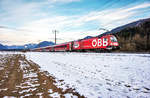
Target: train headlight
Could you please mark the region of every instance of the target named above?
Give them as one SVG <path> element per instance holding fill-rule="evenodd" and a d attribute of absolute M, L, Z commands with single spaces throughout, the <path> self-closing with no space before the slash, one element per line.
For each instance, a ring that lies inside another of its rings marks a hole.
<path fill-rule="evenodd" d="M 113 43 L 114 46 L 117 46 L 119 44 L 117 43 Z"/>

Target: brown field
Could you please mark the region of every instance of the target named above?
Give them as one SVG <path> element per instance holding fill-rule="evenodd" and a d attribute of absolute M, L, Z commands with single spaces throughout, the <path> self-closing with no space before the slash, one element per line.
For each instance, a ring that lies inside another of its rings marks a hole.
<path fill-rule="evenodd" d="M 35 98 L 42 97 L 46 98 L 57 97 L 63 98 L 66 96 L 73 97 L 71 96 L 81 97 L 85 97 L 83 96 L 82 96 L 77 92 L 76 91 L 65 84 L 63 80 L 58 80 L 51 76 L 50 75 L 49 73 L 45 71 L 41 71 L 39 66 L 33 62 L 26 59 L 24 55 L 20 54 L 7 54 L 1 55 L 0 53 L 0 98 L 5 97 L 3 96 L 14 97 L 30 97 Z M 60 85 L 66 85 L 66 88 L 66 89 L 59 88 L 56 84 L 58 81 Z"/>

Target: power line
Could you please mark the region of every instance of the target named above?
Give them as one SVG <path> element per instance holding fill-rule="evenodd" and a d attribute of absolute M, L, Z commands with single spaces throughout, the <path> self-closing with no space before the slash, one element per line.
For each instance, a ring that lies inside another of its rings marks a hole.
<path fill-rule="evenodd" d="M 103 30 L 109 32 L 111 32 L 107 29 L 103 28 L 99 28 L 99 30 Z"/>

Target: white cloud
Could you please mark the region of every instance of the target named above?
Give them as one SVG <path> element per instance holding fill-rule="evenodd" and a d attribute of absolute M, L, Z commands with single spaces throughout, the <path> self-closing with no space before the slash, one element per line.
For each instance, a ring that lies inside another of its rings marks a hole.
<path fill-rule="evenodd" d="M 21 24 L 25 22 L 30 22 L 28 21 L 35 19 L 32 17 L 42 16 L 46 15 L 40 11 L 40 9 L 44 3 L 37 3 L 39 2 L 35 3 L 37 2 L 26 3 L 20 0 L 2 0 L 0 4 L 2 12 L 3 12 L 0 16 L 0 21 L 3 22 L 14 22 L 12 23 L 16 24 L 14 23 Z"/>
<path fill-rule="evenodd" d="M 140 8 L 145 8 L 150 6 L 143 4 L 139 6 L 137 6 L 129 7 L 125 9 L 126 8 L 121 8 L 108 10 L 93 12 L 90 13 L 85 15 L 67 16 L 61 16 L 49 17 L 35 21 L 33 21 L 30 23 L 24 25 L 21 29 L 31 29 L 29 30 L 36 32 L 34 33 L 28 32 L 29 35 L 36 36 L 38 41 L 39 38 L 40 40 L 49 39 L 53 38 L 54 34 L 53 35 L 52 30 L 56 29 L 59 30 L 60 33 L 58 35 L 59 38 L 66 39 L 64 40 L 60 40 L 60 42 L 63 42 L 68 41 L 71 39 L 77 39 L 82 38 L 89 35 L 94 36 L 99 35 L 98 31 L 96 30 L 86 31 L 87 33 L 80 34 L 82 33 L 82 29 L 80 29 L 80 27 L 84 28 L 84 25 L 88 22 L 92 21 L 96 21 L 99 22 L 99 26 L 104 28 L 111 29 L 121 25 L 127 24 L 128 23 L 132 21 L 129 18 L 137 14 L 137 12 L 136 10 Z M 79 28 L 78 30 L 74 30 L 66 31 L 63 29 L 69 28 L 73 28 L 75 27 Z"/>
<path fill-rule="evenodd" d="M 59 3 L 57 2 L 62 3 L 66 3 L 75 2 L 79 2 L 81 0 L 47 0 L 51 3 Z"/>
<path fill-rule="evenodd" d="M 17 44 L 21 44 L 25 42 L 24 40 L 20 41 L 22 40 L 19 40 L 23 38 L 23 36 L 20 36 L 19 32 L 17 32 L 17 31 L 3 28 L 1 29 L 0 30 L 0 38 L 2 43 L 9 44 L 13 44 L 11 43 Z M 24 37 L 25 37 L 25 36 L 24 35 Z"/>
<path fill-rule="evenodd" d="M 134 16 L 138 16 L 138 14 L 143 14 L 141 10 L 141 13 L 138 12 L 139 9 L 142 9 L 150 7 L 150 3 L 145 3 L 143 4 L 130 7 L 126 7 L 111 9 L 100 11 L 98 11 L 92 12 L 87 15 L 86 15 L 79 19 L 82 20 L 80 21 L 84 20 L 84 22 L 93 21 L 99 21 L 100 26 L 104 27 L 105 29 L 105 27 L 111 29 L 115 28 L 115 27 L 123 25 L 133 21 L 135 20 L 131 20 L 129 19 Z M 134 19 L 136 20 L 138 19 Z"/>
<path fill-rule="evenodd" d="M 123 10 L 127 12 L 139 9 L 141 9 L 145 8 L 150 7 L 150 3 L 142 3 L 144 4 L 133 6 L 135 7 L 126 8 L 128 9 L 124 8 L 125 9 Z"/>
<path fill-rule="evenodd" d="M 124 7 L 121 8 L 109 9 L 101 11 L 93 11 L 89 13 L 82 15 L 63 16 L 59 15 L 49 15 L 46 13 L 42 11 L 40 11 L 42 6 L 46 4 L 44 3 L 23 3 L 19 0 L 15 0 L 17 1 L 11 6 L 10 1 L 12 0 L 3 0 L 2 7 L 4 11 L 5 9 L 5 13 L 1 14 L 0 17 L 3 17 L 1 18 L 0 19 L 2 21 L 15 21 L 20 22 L 24 25 L 22 25 L 17 29 L 22 29 L 19 31 L 4 29 L 0 28 L 0 36 L 1 42 L 11 44 L 23 44 L 31 42 L 34 43 L 39 41 L 50 40 L 54 40 L 54 35 L 51 31 L 55 29 L 59 30 L 58 37 L 59 39 L 60 37 L 59 43 L 78 39 L 89 35 L 94 36 L 99 35 L 101 31 L 93 30 L 88 31 L 88 30 L 89 29 L 84 27 L 89 23 L 90 23 L 94 22 L 99 24 L 99 27 L 106 28 L 110 30 L 118 26 L 120 26 L 128 23 L 134 21 L 134 20 L 129 19 L 134 16 L 138 16 L 138 14 L 142 14 L 142 10 L 141 12 L 137 11 L 140 9 L 144 9 L 150 7 L 150 3 L 145 3 L 140 5 Z M 73 2 L 77 2 L 81 0 L 49 0 L 49 2 L 53 3 L 62 2 L 66 3 Z M 36 19 L 32 19 L 35 17 L 39 17 L 40 15 L 40 18 Z M 90 29 L 91 23 L 89 26 Z M 137 19 L 138 18 L 134 19 L 137 20 Z M 76 30 L 73 29 L 76 28 Z M 82 31 L 85 30 L 87 31 Z"/>

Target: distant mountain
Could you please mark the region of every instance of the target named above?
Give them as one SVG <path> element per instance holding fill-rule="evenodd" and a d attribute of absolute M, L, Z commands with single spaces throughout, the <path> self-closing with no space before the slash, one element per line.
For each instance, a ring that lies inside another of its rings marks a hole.
<path fill-rule="evenodd" d="M 147 21 L 150 21 L 150 18 L 146 18 L 148 19 L 143 19 L 130 23 L 116 28 L 111 30 L 110 32 L 106 32 L 106 34 L 111 33 L 115 33 L 119 32 L 124 29 L 128 28 L 139 27 Z"/>
<path fill-rule="evenodd" d="M 52 45 L 56 45 L 52 42 L 46 41 L 42 41 L 44 42 L 41 42 L 35 46 L 35 48 L 44 47 Z"/>
<path fill-rule="evenodd" d="M 87 36 L 84 38 L 82 39 L 88 39 L 93 37 L 91 36 Z"/>
<path fill-rule="evenodd" d="M 24 46 L 18 45 L 13 45 L 11 46 L 6 46 L 8 50 L 9 49 L 24 49 Z"/>
<path fill-rule="evenodd" d="M 25 44 L 24 47 L 28 49 L 32 49 L 36 47 L 38 45 L 36 44 Z"/>
<path fill-rule="evenodd" d="M 0 50 L 3 50 L 8 48 L 4 46 L 5 45 L 0 44 Z"/>
<path fill-rule="evenodd" d="M 5 45 L 5 46 L 1 44 L 0 45 L 0 50 L 18 50 L 31 49 L 35 48 L 44 47 L 52 45 L 54 45 L 54 43 L 53 42 L 44 41 L 42 42 L 38 43 L 40 44 L 32 44 L 18 45 L 10 45 L 12 46 Z"/>
<path fill-rule="evenodd" d="M 24 45 L 18 45 L 6 46 L 8 50 L 9 49 L 32 49 L 38 44 L 26 44 Z"/>

